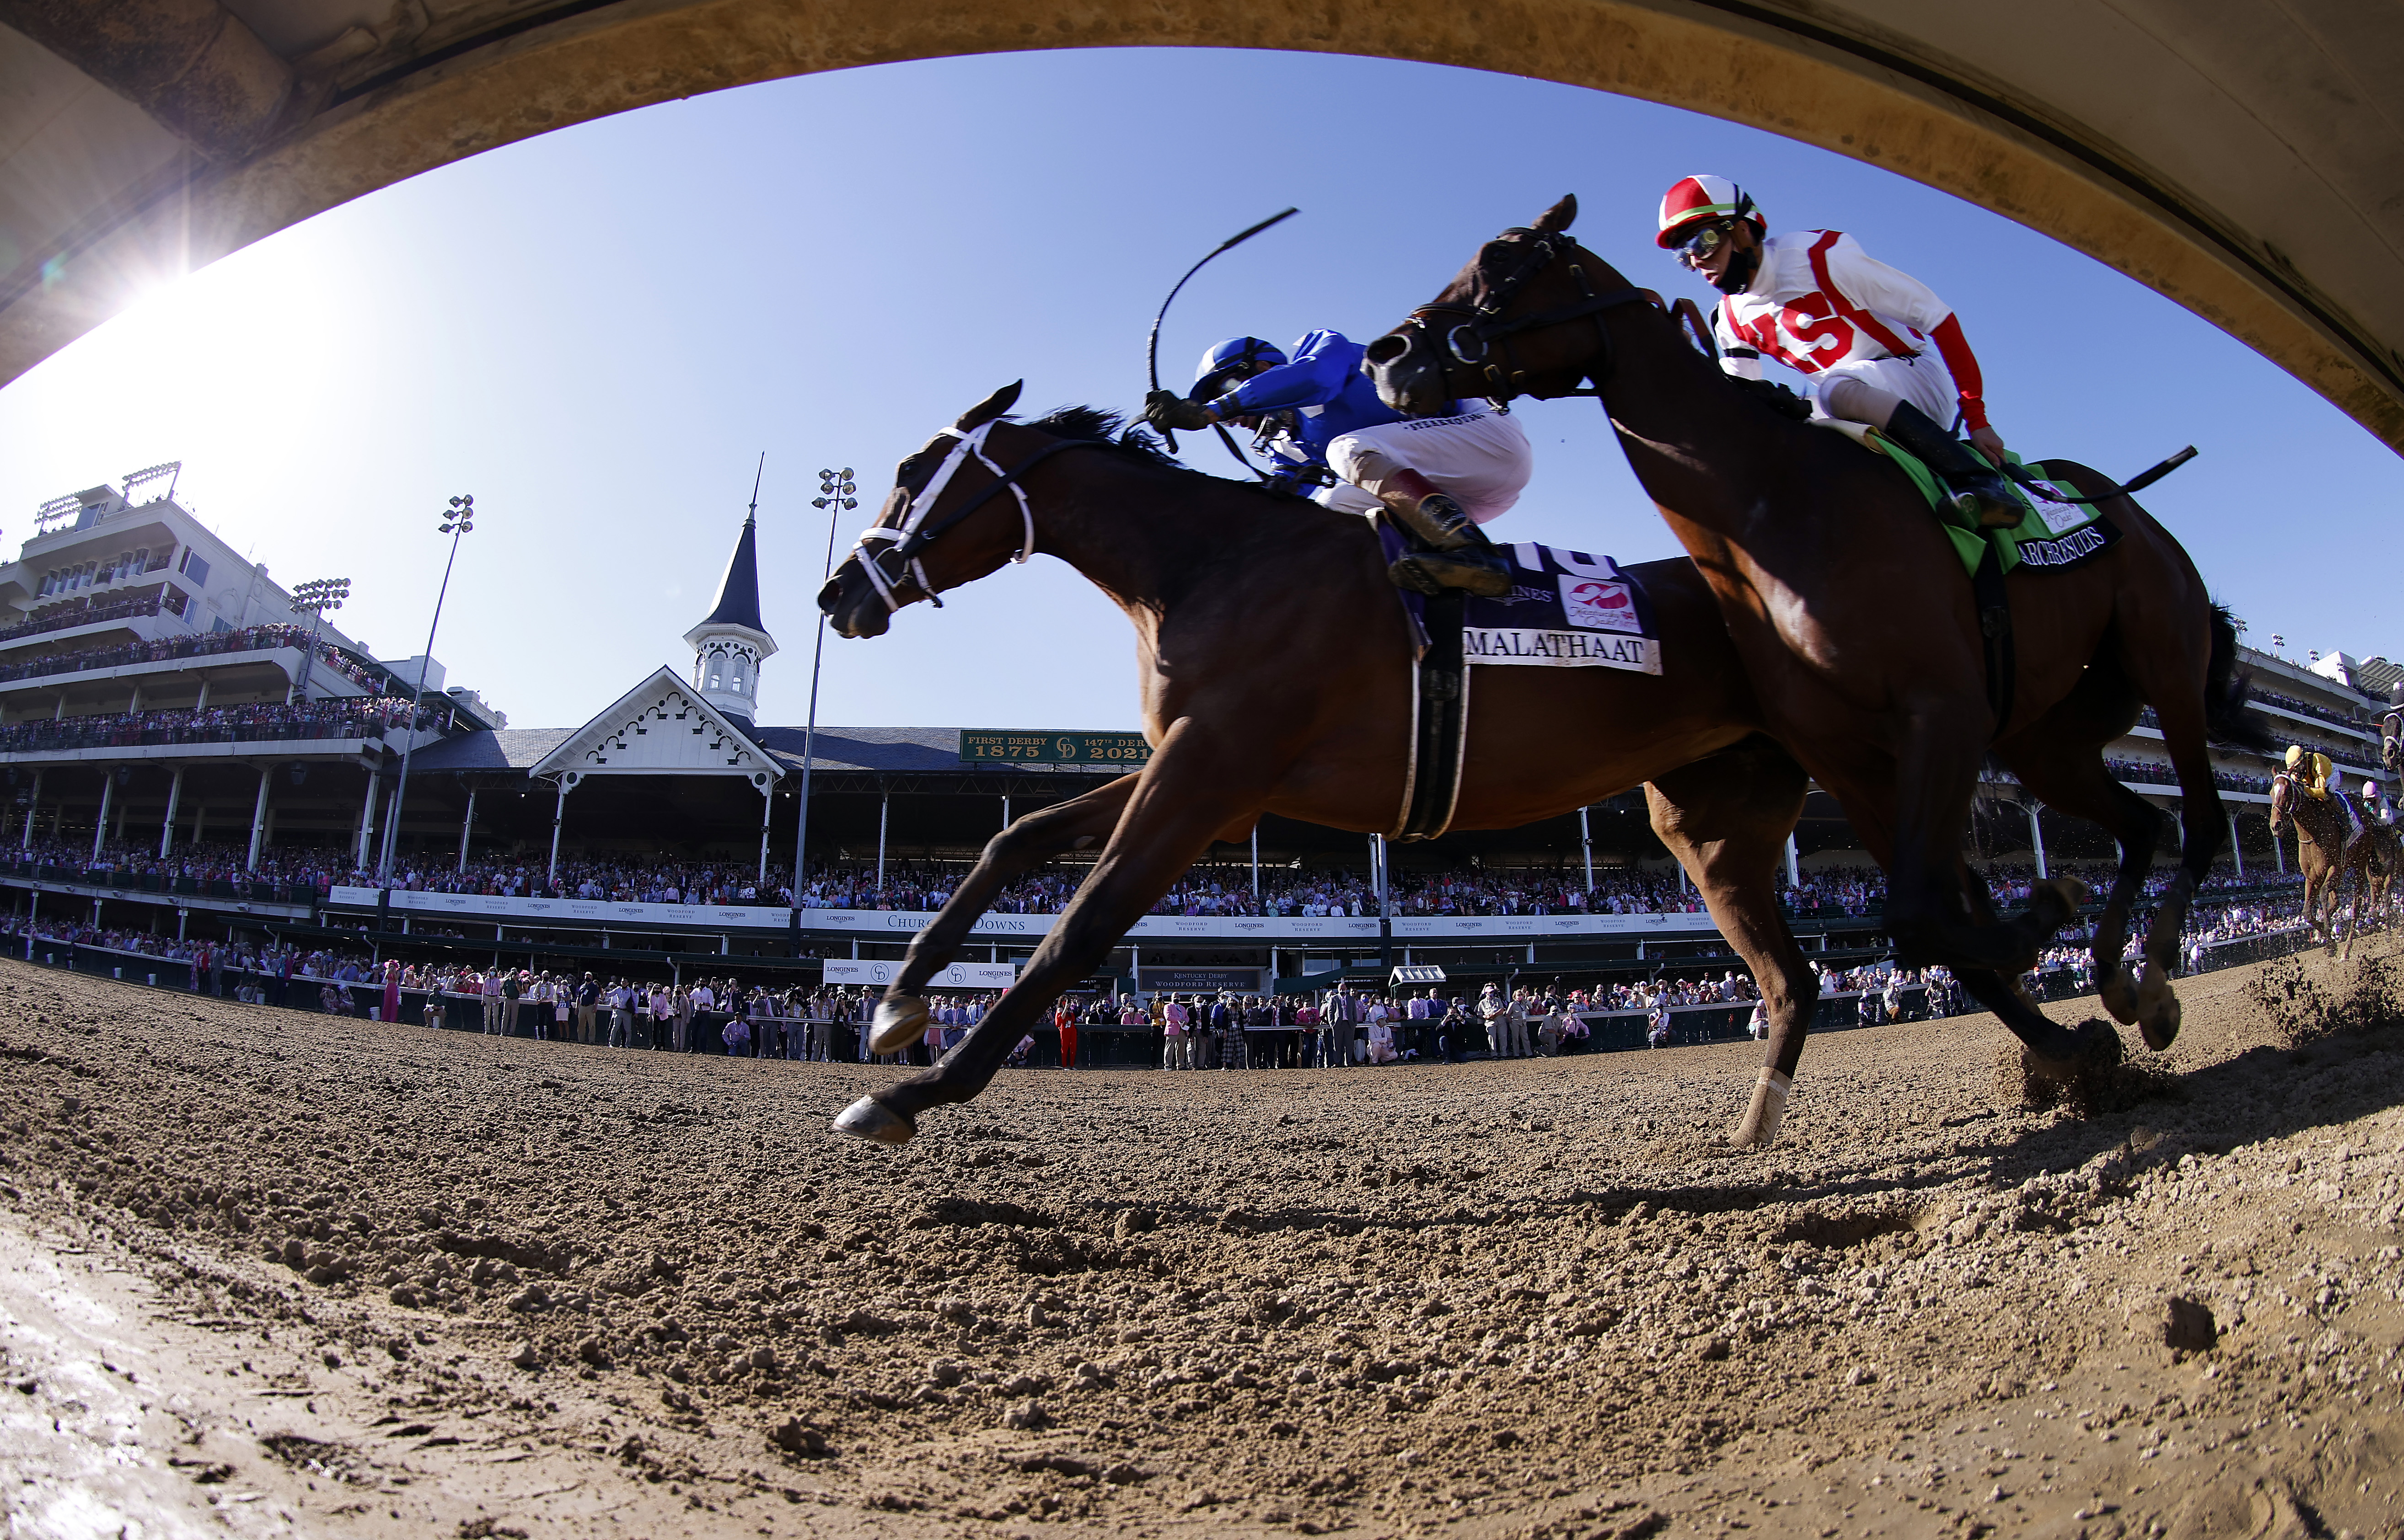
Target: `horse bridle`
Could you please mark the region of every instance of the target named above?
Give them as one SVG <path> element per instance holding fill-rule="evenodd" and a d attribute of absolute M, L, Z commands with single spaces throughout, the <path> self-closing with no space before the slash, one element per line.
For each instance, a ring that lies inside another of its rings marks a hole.
<path fill-rule="evenodd" d="M 2272 777 L 2271 815 L 2273 821 L 2281 811 L 2275 790 L 2282 782 L 2288 786 L 2290 798 L 2284 810 L 2288 821 L 2293 824 L 2300 840 L 2317 845 L 2324 842 L 2313 837 L 2300 814 L 2309 795 L 2303 780 L 2292 771 L 2283 770 Z"/>
<path fill-rule="evenodd" d="M 1021 483 L 1025 475 L 1055 453 L 1081 447 L 1094 447 L 1100 441 L 1069 437 L 1048 444 L 1006 471 L 985 452 L 985 439 L 1001 420 L 996 419 L 967 432 L 945 428 L 943 434 L 957 440 L 928 482 L 919 489 L 902 488 L 909 497 L 895 523 L 875 522 L 859 536 L 850 551 L 890 614 L 904 606 L 894 590 L 904 576 L 915 581 L 930 603 L 941 609 L 941 599 L 920 559 L 926 548 L 1006 489 L 1015 497 L 1023 522 L 1023 540 L 1010 561 L 1022 565 L 1033 555 L 1037 537 L 1029 501 Z M 952 477 L 971 455 L 994 474 L 995 481 L 941 518 L 929 519 Z M 888 558 L 897 569 L 886 569 Z M 872 543 L 886 548 L 871 551 Z"/>
<path fill-rule="evenodd" d="M 1600 318 L 1601 312 L 1626 304 L 1661 301 L 1654 292 L 1633 286 L 1597 294 L 1581 261 L 1568 262 L 1583 298 L 1570 304 L 1504 322 L 1497 317 L 1529 282 L 1575 246 L 1572 241 L 1524 228 L 1507 229 L 1498 240 L 1534 235 L 1524 260 L 1503 277 L 1488 284 L 1484 296 L 1472 304 L 1430 303 L 1414 310 L 1397 329 L 1411 328 L 1427 337 L 1433 349 L 1440 337 L 1439 356 L 1450 355 L 1444 367 L 1447 377 L 1455 365 L 1476 371 L 1486 390 L 1462 394 L 1483 394 L 1499 402 L 1520 393 L 1528 378 L 1509 342 L 1516 334 L 1594 316 L 1602 355 L 1599 364 L 1586 374 L 1594 382 L 1561 394 L 1597 396 L 1612 368 L 1614 351 L 1609 330 Z M 1465 317 L 1439 332 L 1431 318 L 1438 315 Z M 1502 342 L 1504 362 L 1495 361 L 1493 348 Z"/>

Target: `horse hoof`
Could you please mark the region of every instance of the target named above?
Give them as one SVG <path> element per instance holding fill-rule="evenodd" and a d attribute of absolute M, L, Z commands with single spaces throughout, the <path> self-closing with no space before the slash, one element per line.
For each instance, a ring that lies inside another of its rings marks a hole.
<path fill-rule="evenodd" d="M 2057 1058 L 2030 1048 L 2023 1055 L 2024 1062 L 2036 1078 L 2057 1083 L 2069 1082 L 2083 1073 L 2106 1070 L 2121 1062 L 2124 1051 L 2118 1033 L 2108 1023 L 2091 1018 L 2076 1028 L 2064 1030 L 2066 1053 Z"/>
<path fill-rule="evenodd" d="M 2140 1013 L 2140 998 L 2135 979 L 2126 965 L 2116 966 L 2102 981 L 2099 992 L 2102 1002 L 2113 1019 L 2124 1024 L 2135 1024 Z"/>
<path fill-rule="evenodd" d="M 1765 1148 L 1773 1144 L 1781 1125 L 1792 1082 L 1791 1077 L 1765 1065 L 1759 1075 L 1748 1110 L 1728 1140 L 1735 1148 Z"/>
<path fill-rule="evenodd" d="M 880 1144 L 897 1145 L 907 1143 L 916 1132 L 915 1123 L 869 1096 L 863 1096 L 846 1108 L 832 1123 L 832 1130 Z"/>
<path fill-rule="evenodd" d="M 2036 891 L 2051 891 L 2063 907 L 2067 914 L 2074 914 L 2091 895 L 2092 891 L 2089 885 L 2076 877 L 2062 877 L 2044 880 L 2034 885 Z"/>
<path fill-rule="evenodd" d="M 2145 1045 L 2156 1052 L 2166 1049 L 2174 1042 L 2180 1028 L 2183 1011 L 2174 992 L 2158 965 L 2149 965 L 2139 990 L 2140 1013 L 2137 1023 Z"/>
<path fill-rule="evenodd" d="M 879 1002 L 873 1018 L 869 1041 L 870 1051 L 877 1056 L 898 1054 L 921 1041 L 930 1022 L 929 1008 L 923 999 L 914 995 L 888 996 Z"/>

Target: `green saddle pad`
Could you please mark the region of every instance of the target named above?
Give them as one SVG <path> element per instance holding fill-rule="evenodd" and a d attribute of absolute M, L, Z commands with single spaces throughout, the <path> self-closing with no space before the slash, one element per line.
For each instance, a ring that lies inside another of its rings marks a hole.
<path fill-rule="evenodd" d="M 1925 462 L 1877 430 L 1848 423 L 1830 423 L 1864 447 L 1890 458 L 1900 467 L 1935 513 L 1968 573 L 1974 575 L 1989 548 L 1994 549 L 2001 572 L 2007 573 L 2021 562 L 2020 544 L 2025 541 L 2053 541 L 2096 522 L 2102 517 L 2094 506 L 2031 496 L 2027 489 L 2007 480 L 2008 488 L 2026 511 L 2017 525 L 1992 529 L 1981 528 L 1973 518 L 1956 511 L 1950 504 L 1948 489 Z M 2006 451 L 2007 458 L 2019 465 L 2020 458 Z"/>

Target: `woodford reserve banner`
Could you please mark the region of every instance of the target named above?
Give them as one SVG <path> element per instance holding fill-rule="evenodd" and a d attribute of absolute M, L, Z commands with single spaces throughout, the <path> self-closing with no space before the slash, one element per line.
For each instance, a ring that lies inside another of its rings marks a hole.
<path fill-rule="evenodd" d="M 1147 763 L 1153 750 L 1140 733 L 1072 731 L 1052 732 L 988 729 L 962 729 L 958 755 L 962 762 L 1011 761 L 1024 763 L 1094 765 L 1136 768 Z"/>

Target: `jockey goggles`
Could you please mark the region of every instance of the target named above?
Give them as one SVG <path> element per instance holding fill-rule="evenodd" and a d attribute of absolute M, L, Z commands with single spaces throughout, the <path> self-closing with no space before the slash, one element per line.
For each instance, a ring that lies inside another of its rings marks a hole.
<path fill-rule="evenodd" d="M 1674 248 L 1679 263 L 1691 270 L 1699 269 L 1703 261 L 1709 259 L 1731 235 L 1733 227 L 1740 221 L 1734 219 L 1716 219 L 1699 222 L 1677 243 Z"/>

